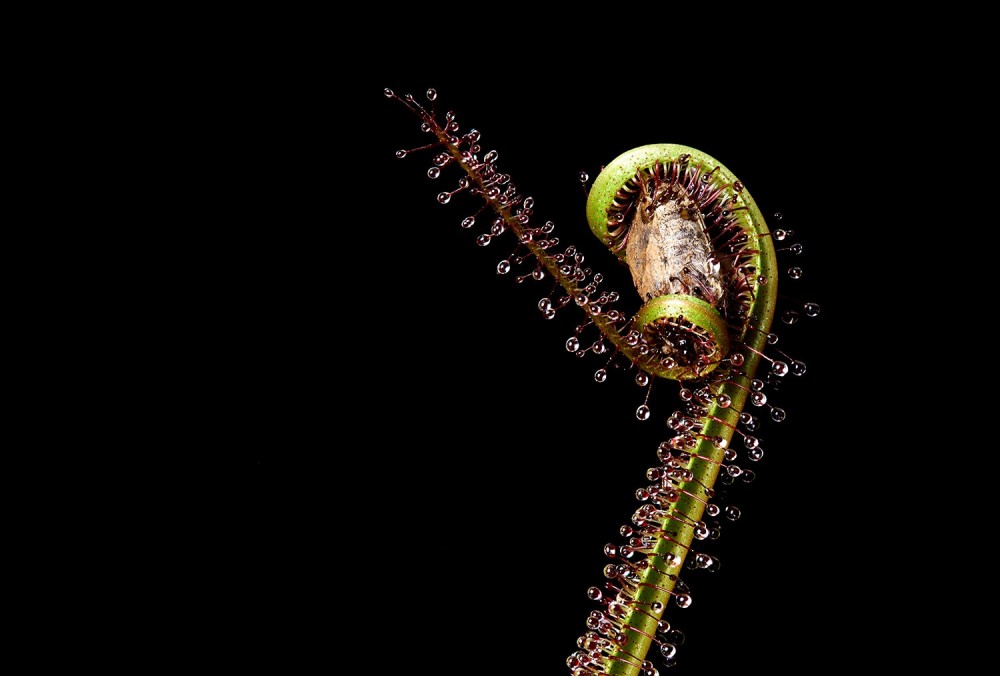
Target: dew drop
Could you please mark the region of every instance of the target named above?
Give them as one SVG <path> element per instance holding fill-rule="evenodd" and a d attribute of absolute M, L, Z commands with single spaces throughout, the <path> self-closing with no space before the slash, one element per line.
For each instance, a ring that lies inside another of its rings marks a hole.
<path fill-rule="evenodd" d="M 801 267 L 793 267 L 788 269 L 787 274 L 792 279 L 799 279 L 803 276 L 803 271 Z"/>
<path fill-rule="evenodd" d="M 799 321 L 800 317 L 799 313 L 793 310 L 788 310 L 782 313 L 781 318 L 782 322 L 786 324 L 791 325 L 795 324 Z"/>
<path fill-rule="evenodd" d="M 649 384 L 649 377 L 647 373 L 641 371 L 635 376 L 635 381 L 638 386 L 644 387 Z"/>
<path fill-rule="evenodd" d="M 499 262 L 497 266 L 497 274 L 502 275 L 508 274 L 511 269 L 511 265 L 509 261 L 505 259 Z"/>
<path fill-rule="evenodd" d="M 476 244 L 480 246 L 488 246 L 491 240 L 491 236 L 487 234 L 483 234 L 478 236 L 476 240 Z"/>
<path fill-rule="evenodd" d="M 788 364 L 782 361 L 777 361 L 772 362 L 772 372 L 778 376 L 782 377 L 786 375 L 789 369 Z"/>
<path fill-rule="evenodd" d="M 803 307 L 807 316 L 812 317 L 816 317 L 820 312 L 820 307 L 818 304 L 809 302 L 811 303 L 805 303 Z"/>
<path fill-rule="evenodd" d="M 568 339 L 565 344 L 567 351 L 572 352 L 576 352 L 580 347 L 580 341 L 575 336 Z"/>
<path fill-rule="evenodd" d="M 779 407 L 771 407 L 771 418 L 776 422 L 783 422 L 786 418 L 786 414 L 785 410 Z"/>
<path fill-rule="evenodd" d="M 650 410 L 647 405 L 643 404 L 637 408 L 636 413 L 636 418 L 641 421 L 649 420 L 650 414 Z"/>
<path fill-rule="evenodd" d="M 441 172 L 438 167 L 430 167 L 427 171 L 428 178 L 432 179 L 436 179 L 440 176 Z M 451 196 L 446 193 L 440 193 L 438 196 L 438 201 L 443 204 L 448 202 Z M 445 196 L 443 200 L 441 197 Z"/>
<path fill-rule="evenodd" d="M 431 88 L 430 88 L 426 90 L 426 95 L 428 99 L 428 100 L 433 101 L 437 98 L 437 93 L 435 89 Z"/>

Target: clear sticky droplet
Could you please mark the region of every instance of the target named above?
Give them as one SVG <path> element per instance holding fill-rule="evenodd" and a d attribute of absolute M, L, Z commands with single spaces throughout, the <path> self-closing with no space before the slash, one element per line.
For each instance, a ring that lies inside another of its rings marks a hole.
<path fill-rule="evenodd" d="M 776 375 L 780 377 L 784 376 L 788 373 L 789 369 L 788 364 L 782 361 L 777 360 L 772 362 L 772 372 Z"/>
<path fill-rule="evenodd" d="M 728 408 L 731 406 L 732 400 L 730 396 L 724 393 L 716 396 L 716 401 L 718 405 L 722 408 Z"/>
<path fill-rule="evenodd" d="M 383 92 L 386 97 L 393 97 L 394 95 L 394 91 L 388 88 L 384 88 Z"/>
<path fill-rule="evenodd" d="M 767 333 L 767 344 L 773 345 L 777 343 L 779 339 L 778 335 L 774 333 Z"/>
<path fill-rule="evenodd" d="M 779 212 L 775 212 L 773 215 L 775 221 L 780 221 L 784 219 L 783 213 Z"/>
<path fill-rule="evenodd" d="M 686 608 L 690 607 L 692 603 L 691 595 L 684 593 L 674 595 L 674 600 L 677 605 L 682 608 Z"/>
<path fill-rule="evenodd" d="M 436 167 L 431 167 L 427 170 L 427 174 L 428 178 L 433 179 L 437 179 L 441 174 L 440 168 Z M 438 201 L 442 203 L 446 203 L 451 196 L 446 193 L 442 193 L 438 195 Z M 442 195 L 446 196 L 444 200 L 442 200 Z"/>
<path fill-rule="evenodd" d="M 638 407 L 636 411 L 636 418 L 641 421 L 649 420 L 651 414 L 650 409 L 647 405 L 643 404 Z"/>
<path fill-rule="evenodd" d="M 661 643 L 659 647 L 662 658 L 670 663 L 675 660 L 678 652 L 677 647 L 669 643 Z"/>
<path fill-rule="evenodd" d="M 591 586 L 587 591 L 587 596 L 589 600 L 595 601 L 599 601 L 603 598 L 603 594 L 599 588 Z"/>
<path fill-rule="evenodd" d="M 575 336 L 568 339 L 565 344 L 567 351 L 572 352 L 576 352 L 580 347 L 580 341 Z"/>
<path fill-rule="evenodd" d="M 428 100 L 433 101 L 437 98 L 437 93 L 435 89 L 431 88 L 427 89 L 426 94 Z"/>
<path fill-rule="evenodd" d="M 791 368 L 793 375 L 800 376 L 805 374 L 806 370 L 806 364 L 799 360 L 793 360 L 791 364 Z"/>
<path fill-rule="evenodd" d="M 442 192 L 437 195 L 437 201 L 441 204 L 447 204 L 451 198 L 451 194 L 447 192 Z"/>
<path fill-rule="evenodd" d="M 607 379 L 607 371 L 603 368 L 597 370 L 594 375 L 594 380 L 599 383 L 604 383 Z"/>
<path fill-rule="evenodd" d="M 584 171 L 580 171 L 578 174 L 578 179 L 581 183 L 585 183 L 589 179 L 589 175 Z"/>
<path fill-rule="evenodd" d="M 767 401 L 766 395 L 762 392 L 753 392 L 750 398 L 753 405 L 758 406 L 763 406 Z"/>
<path fill-rule="evenodd" d="M 483 234 L 478 236 L 476 240 L 476 244 L 480 246 L 488 246 L 491 240 L 491 236 L 487 234 Z"/>
<path fill-rule="evenodd" d="M 641 371 L 635 375 L 635 381 L 638 386 L 644 387 L 649 384 L 649 375 L 646 373 Z"/>
<path fill-rule="evenodd" d="M 788 276 L 792 279 L 800 279 L 803 275 L 803 271 L 801 267 L 792 267 L 787 270 Z"/>
<path fill-rule="evenodd" d="M 549 320 L 553 319 L 556 314 L 555 309 L 549 308 L 543 311 L 543 318 Z"/>
<path fill-rule="evenodd" d="M 756 449 L 759 445 L 759 441 L 756 437 L 750 436 L 744 436 L 744 444 L 747 449 Z"/>
<path fill-rule="evenodd" d="M 420 126 L 421 131 L 425 132 L 426 133 L 431 131 L 431 126 L 428 122 L 423 122 Z"/>
<path fill-rule="evenodd" d="M 802 254 L 804 250 L 804 246 L 801 243 L 797 243 L 792 245 L 789 249 L 793 255 L 798 255 Z"/>
<path fill-rule="evenodd" d="M 800 318 L 800 314 L 793 310 L 788 310 L 782 313 L 781 318 L 782 322 L 789 325 L 792 325 L 798 322 Z"/>
<path fill-rule="evenodd" d="M 402 149 L 397 151 L 396 150 L 395 157 L 402 159 L 406 157 L 407 153 L 407 151 Z"/>
<path fill-rule="evenodd" d="M 818 304 L 809 302 L 804 304 L 803 308 L 807 316 L 812 317 L 816 317 L 820 312 L 820 307 Z"/>
<path fill-rule="evenodd" d="M 732 365 L 738 367 L 743 365 L 745 361 L 743 354 L 737 352 L 729 355 L 729 360 Z"/>
<path fill-rule="evenodd" d="M 538 281 L 542 280 L 545 276 L 544 270 L 540 268 L 536 268 L 536 269 L 532 271 L 531 275 L 534 280 Z"/>
<path fill-rule="evenodd" d="M 727 473 L 732 477 L 736 478 L 740 476 L 744 472 L 739 466 L 735 465 L 728 465 L 726 468 Z"/>
<path fill-rule="evenodd" d="M 502 275 L 508 274 L 511 269 L 511 265 L 509 261 L 505 259 L 500 261 L 497 266 L 497 274 Z"/>
<path fill-rule="evenodd" d="M 748 456 L 750 460 L 754 461 L 758 461 L 763 458 L 764 450 L 758 447 L 748 452 Z"/>
<path fill-rule="evenodd" d="M 771 418 L 776 422 L 783 422 L 786 418 L 786 414 L 785 410 L 779 407 L 771 407 Z"/>
<path fill-rule="evenodd" d="M 731 505 L 726 508 L 725 513 L 726 517 L 730 520 L 735 521 L 741 517 L 742 513 L 739 507 Z"/>
<path fill-rule="evenodd" d="M 498 159 L 498 154 L 496 150 L 489 150 L 485 155 L 483 159 L 484 163 L 493 163 Z"/>

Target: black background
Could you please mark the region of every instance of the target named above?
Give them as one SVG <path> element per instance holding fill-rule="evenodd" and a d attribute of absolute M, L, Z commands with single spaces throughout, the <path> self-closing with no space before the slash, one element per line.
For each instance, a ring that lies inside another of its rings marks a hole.
<path fill-rule="evenodd" d="M 516 284 L 494 268 L 514 247 L 502 239 L 482 249 L 458 223 L 479 206 L 466 198 L 439 206 L 434 195 L 458 181 L 454 172 L 429 181 L 427 152 L 396 160 L 394 151 L 426 143 L 417 118 L 381 93 L 384 86 L 419 97 L 435 86 L 439 113 L 453 109 L 463 130 L 475 127 L 523 193 L 534 196 L 537 222 L 553 220 L 562 243 L 575 243 L 612 289 L 629 293 L 629 278 L 588 231 L 578 171 L 591 175 L 624 150 L 651 142 L 682 143 L 709 153 L 740 177 L 771 223 L 795 230 L 803 255 L 780 254 L 779 267 L 802 266 L 804 279 L 779 281 L 786 303 L 817 301 L 822 315 L 790 327 L 776 323 L 780 347 L 808 364 L 808 373 L 768 395 L 789 414 L 786 423 L 764 424 L 757 482 L 733 492 L 744 516 L 705 550 L 722 558 L 722 571 L 687 575 L 695 603 L 666 615 L 687 637 L 675 675 L 735 667 L 785 668 L 854 663 L 860 646 L 870 649 L 869 663 L 890 665 L 913 659 L 911 590 L 894 581 L 899 566 L 909 564 L 907 470 L 895 458 L 911 441 L 881 430 L 877 422 L 894 400 L 888 382 L 903 369 L 887 365 L 884 346 L 895 325 L 916 320 L 903 313 L 884 263 L 894 216 L 881 205 L 881 183 L 870 175 L 867 141 L 839 123 L 864 111 L 847 87 L 829 82 L 738 76 L 717 79 L 714 87 L 613 71 L 590 83 L 582 65 L 571 62 L 524 77 L 467 78 L 443 71 L 414 77 L 388 69 L 319 92 L 296 80 L 276 133 L 269 133 L 243 193 L 249 227 L 236 238 L 230 273 L 243 281 L 232 303 L 237 329 L 227 382 L 238 402 L 229 420 L 245 446 L 221 481 L 220 576 L 230 591 L 243 655 L 277 652 L 290 625 L 297 642 L 347 653 L 364 673 L 401 673 L 402 666 L 442 657 L 436 673 L 470 674 L 481 663 L 536 674 L 560 674 L 591 609 L 584 590 L 602 582 L 603 549 L 637 506 L 634 496 L 668 431 L 663 422 L 677 405 L 676 384 L 654 386 L 651 420 L 641 423 L 633 416 L 645 393 L 619 372 L 600 385 L 592 380 L 600 360 L 575 358 L 562 347 L 581 317 L 570 307 L 549 323 L 535 308 L 550 282 Z M 869 111 L 868 134 L 892 128 L 892 118 Z M 890 638 L 883 628 L 903 626 L 902 638 Z"/>

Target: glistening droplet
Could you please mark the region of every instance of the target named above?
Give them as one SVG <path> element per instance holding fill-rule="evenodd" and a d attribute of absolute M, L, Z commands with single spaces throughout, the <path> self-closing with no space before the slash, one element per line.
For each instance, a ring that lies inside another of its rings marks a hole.
<path fill-rule="evenodd" d="M 497 266 L 497 274 L 503 275 L 509 273 L 511 269 L 511 265 L 509 261 L 505 259 L 500 261 Z"/>
<path fill-rule="evenodd" d="M 647 405 L 643 404 L 637 408 L 636 413 L 636 418 L 641 421 L 649 420 L 650 414 L 650 409 Z"/>
<path fill-rule="evenodd" d="M 567 351 L 571 352 L 575 352 L 579 349 L 580 345 L 580 341 L 575 336 L 568 339 L 565 344 Z"/>
<path fill-rule="evenodd" d="M 594 380 L 599 383 L 605 382 L 607 378 L 607 371 L 603 368 L 597 370 L 594 375 Z"/>
<path fill-rule="evenodd" d="M 818 304 L 809 302 L 804 304 L 803 308 L 807 316 L 812 317 L 816 317 L 820 312 L 820 307 Z"/>
<path fill-rule="evenodd" d="M 437 98 L 437 93 L 435 89 L 431 88 L 430 88 L 426 90 L 426 95 L 428 99 L 428 100 L 433 101 Z"/>
<path fill-rule="evenodd" d="M 791 279 L 800 279 L 803 275 L 803 271 L 801 267 L 793 267 L 788 269 L 787 273 Z"/>

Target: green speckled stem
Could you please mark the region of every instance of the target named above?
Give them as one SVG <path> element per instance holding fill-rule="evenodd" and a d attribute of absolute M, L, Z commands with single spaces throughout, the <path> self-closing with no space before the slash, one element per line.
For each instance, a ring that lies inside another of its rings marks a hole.
<path fill-rule="evenodd" d="M 744 347 L 736 346 L 733 352 L 740 352 L 746 358 L 741 373 L 717 388 L 716 393 L 730 396 L 731 404 L 726 409 L 712 403 L 701 433 L 708 437 L 721 437 L 731 444 L 740 413 L 746 407 L 750 382 L 757 370 L 773 319 L 777 292 L 775 250 L 763 216 L 748 191 L 744 190 L 737 197 L 737 206 L 746 206 L 745 210 L 734 211 L 749 236 L 747 249 L 755 252 L 748 264 L 756 268 L 759 280 L 750 309 L 749 330 L 741 337 Z M 694 537 L 694 528 L 686 521 L 701 522 L 709 498 L 704 487 L 714 487 L 726 451 L 707 440 L 702 440 L 691 452 L 694 459 L 688 466 L 696 480 L 681 484 L 681 497 L 674 510 L 686 519 L 668 518 L 662 524 L 663 530 L 677 532 L 671 539 L 659 538 L 655 553 L 676 556 L 680 565 L 668 568 L 661 557 L 650 557 L 656 567 L 676 575 L 680 572 Z M 682 153 L 691 155 L 691 162 L 718 169 L 714 175 L 729 183 L 736 181 L 732 173 L 710 156 L 691 148 L 671 143 L 644 146 L 624 154 L 609 164 L 595 182 L 588 200 L 588 220 L 597 235 L 607 218 L 606 209 L 621 185 L 641 168 L 650 167 L 658 161 L 674 160 Z M 618 654 L 624 661 L 614 661 L 608 673 L 621 676 L 642 676 L 633 656 L 646 659 L 653 642 L 647 635 L 656 635 L 656 620 L 634 609 L 625 619 L 624 624 L 639 631 L 626 630 L 628 642 Z M 675 581 L 651 567 L 645 571 L 636 600 L 650 604 L 658 602 L 668 609 Z"/>

